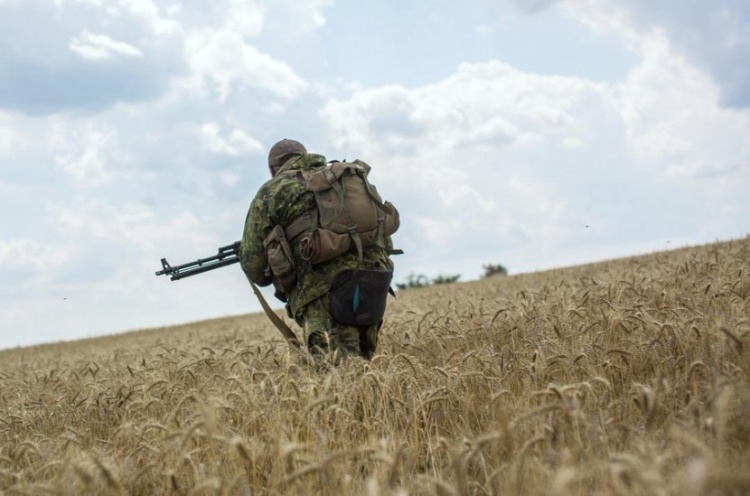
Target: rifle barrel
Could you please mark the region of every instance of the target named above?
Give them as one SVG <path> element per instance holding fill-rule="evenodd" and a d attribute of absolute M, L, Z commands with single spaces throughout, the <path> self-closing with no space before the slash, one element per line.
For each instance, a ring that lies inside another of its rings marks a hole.
<path fill-rule="evenodd" d="M 209 271 L 239 262 L 239 241 L 235 243 L 219 248 L 217 255 L 197 260 L 187 263 L 175 266 L 171 266 L 165 258 L 161 259 L 163 269 L 155 273 L 157 276 L 162 275 L 170 275 L 172 281 Z"/>
<path fill-rule="evenodd" d="M 186 264 L 182 266 L 175 267 L 169 274 L 172 281 L 195 275 L 216 269 L 222 267 L 234 264 L 239 262 L 239 258 L 235 256 L 228 256 L 213 263 L 200 265 L 190 264 Z"/>

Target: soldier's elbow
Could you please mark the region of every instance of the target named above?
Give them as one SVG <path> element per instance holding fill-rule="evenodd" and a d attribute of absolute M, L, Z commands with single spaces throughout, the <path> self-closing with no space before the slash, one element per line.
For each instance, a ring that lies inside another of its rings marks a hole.
<path fill-rule="evenodd" d="M 272 283 L 272 279 L 270 275 L 264 270 L 256 270 L 250 269 L 245 271 L 247 278 L 252 282 L 262 287 L 270 285 Z"/>

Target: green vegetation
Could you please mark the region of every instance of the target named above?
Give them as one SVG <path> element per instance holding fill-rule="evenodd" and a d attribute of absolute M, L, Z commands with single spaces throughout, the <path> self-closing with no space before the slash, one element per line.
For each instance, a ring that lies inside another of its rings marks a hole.
<path fill-rule="evenodd" d="M 397 289 L 402 290 L 427 287 L 433 285 L 449 284 L 457 282 L 460 278 L 460 274 L 452 275 L 445 275 L 441 274 L 431 280 L 426 275 L 410 273 L 405 282 L 396 284 Z M 500 264 L 489 264 L 483 266 L 484 272 L 481 278 L 487 278 L 495 276 L 507 276 L 508 272 L 507 268 Z"/>
<path fill-rule="evenodd" d="M 483 266 L 484 271 L 483 278 L 486 278 L 496 276 L 507 276 L 508 272 L 507 268 L 500 264 L 489 264 Z"/>
<path fill-rule="evenodd" d="M 397 289 L 402 290 L 416 288 L 421 288 L 433 285 L 448 284 L 456 282 L 460 279 L 460 275 L 439 275 L 435 278 L 431 280 L 426 276 L 422 274 L 417 275 L 413 273 L 407 277 L 406 283 L 397 283 L 396 285 Z"/>

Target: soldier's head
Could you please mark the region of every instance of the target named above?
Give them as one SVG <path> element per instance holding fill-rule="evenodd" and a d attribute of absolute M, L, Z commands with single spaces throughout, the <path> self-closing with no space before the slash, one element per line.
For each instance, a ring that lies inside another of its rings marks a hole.
<path fill-rule="evenodd" d="M 269 152 L 268 161 L 268 165 L 272 176 L 275 176 L 279 169 L 286 161 L 295 156 L 301 156 L 307 153 L 306 149 L 299 141 L 288 139 L 283 139 L 272 146 Z"/>

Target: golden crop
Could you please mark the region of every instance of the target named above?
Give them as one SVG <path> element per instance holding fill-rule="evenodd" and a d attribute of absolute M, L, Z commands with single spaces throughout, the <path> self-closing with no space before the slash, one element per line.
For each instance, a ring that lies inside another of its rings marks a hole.
<path fill-rule="evenodd" d="M 104 338 L 0 352 L 0 494 L 233 494 L 435 494 L 454 495 L 521 494 L 724 495 L 750 493 L 750 238 L 735 241 L 565 269 L 404 291 L 391 301 L 377 357 L 370 364 L 354 358 L 337 367 L 311 363 L 308 357 L 280 342 L 264 315 L 242 316 Z"/>

